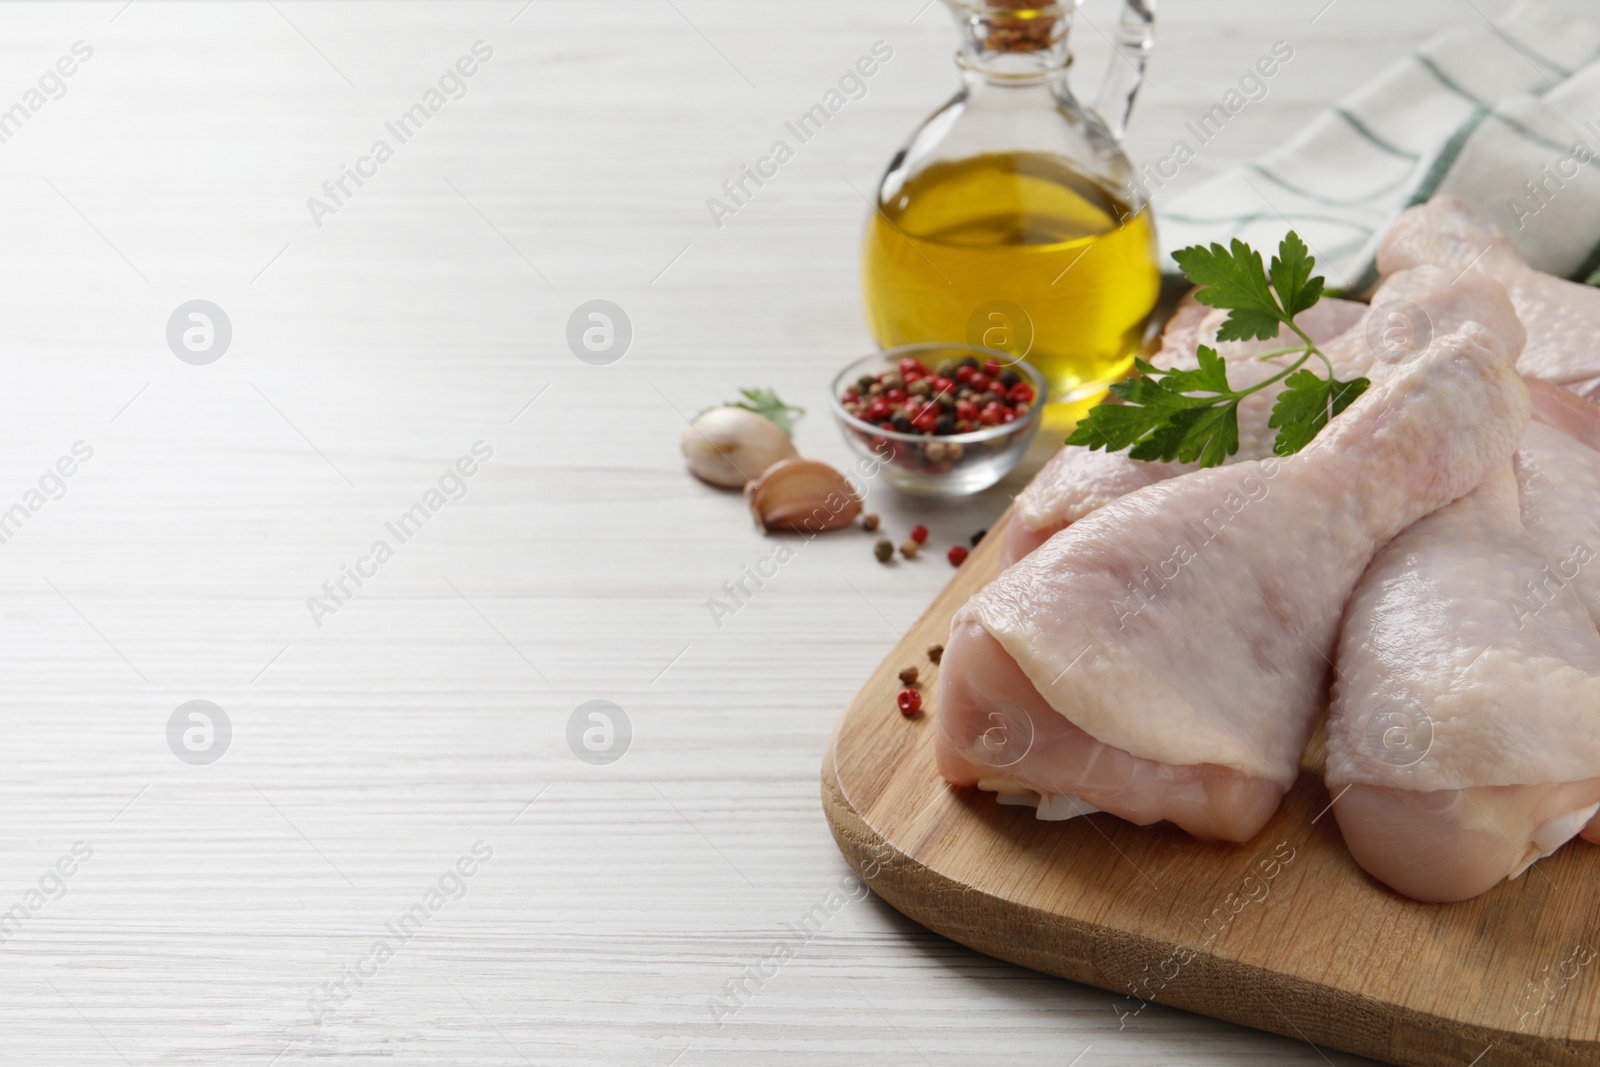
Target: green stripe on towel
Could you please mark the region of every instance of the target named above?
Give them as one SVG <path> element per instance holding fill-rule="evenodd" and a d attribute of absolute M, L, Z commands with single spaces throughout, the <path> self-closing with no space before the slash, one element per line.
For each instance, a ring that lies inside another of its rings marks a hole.
<path fill-rule="evenodd" d="M 1420 53 L 1413 53 L 1412 57 L 1439 82 L 1442 86 L 1478 106 L 1486 106 L 1486 102 L 1481 99 L 1458 84 L 1446 74 L 1428 57 Z"/>
<path fill-rule="evenodd" d="M 1465 145 L 1477 128 L 1492 111 L 1486 104 L 1474 111 L 1450 137 L 1432 163 L 1427 173 L 1404 207 L 1411 207 L 1425 202 L 1433 196 L 1458 158 Z"/>
<path fill-rule="evenodd" d="M 1397 147 L 1379 136 L 1354 114 L 1343 107 L 1336 107 L 1333 112 L 1366 140 L 1379 149 L 1397 157 L 1413 161 L 1419 158 L 1418 154 Z"/>
<path fill-rule="evenodd" d="M 1383 211 L 1382 205 L 1372 205 L 1372 201 L 1398 189 L 1410 179 L 1412 171 L 1408 168 L 1401 176 L 1378 189 L 1370 191 L 1353 200 L 1340 200 L 1301 188 L 1270 172 L 1257 163 L 1250 163 L 1245 166 L 1293 194 L 1333 207 L 1345 207 L 1358 208 L 1371 205 L 1375 210 Z"/>

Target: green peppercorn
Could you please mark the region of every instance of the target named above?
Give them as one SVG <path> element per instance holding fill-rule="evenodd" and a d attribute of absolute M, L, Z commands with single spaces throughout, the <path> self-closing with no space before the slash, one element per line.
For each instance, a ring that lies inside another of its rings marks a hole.
<path fill-rule="evenodd" d="M 874 550 L 875 556 L 879 562 L 885 563 L 890 561 L 893 557 L 895 549 L 893 543 L 887 539 L 880 539 L 875 543 Z"/>
<path fill-rule="evenodd" d="M 919 380 L 910 384 L 907 388 L 907 392 L 911 395 L 921 397 L 928 397 L 932 391 L 930 386 L 926 380 Z"/>

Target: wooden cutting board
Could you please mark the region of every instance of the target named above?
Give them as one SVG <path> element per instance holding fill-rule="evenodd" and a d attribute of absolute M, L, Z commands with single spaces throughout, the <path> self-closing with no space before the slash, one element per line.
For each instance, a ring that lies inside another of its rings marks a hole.
<path fill-rule="evenodd" d="M 945 641 L 953 612 L 997 573 L 1003 523 L 998 523 L 933 604 L 871 676 L 836 726 L 821 770 L 823 802 L 834 835 L 847 860 L 883 899 L 923 926 L 987 954 L 1107 990 L 1106 1009 L 1136 1028 L 1143 1003 L 1170 1005 L 1408 1067 L 1542 1067 L 1600 1064 L 1600 848 L 1575 841 L 1516 880 L 1467 903 L 1426 906 L 1403 898 L 1366 876 L 1345 851 L 1321 778 L 1321 738 L 1312 743 L 1301 777 L 1270 824 L 1248 845 L 1198 843 L 1170 826 L 1137 827 L 1105 814 L 1056 823 L 1037 821 L 1031 809 L 1000 806 L 990 793 L 949 787 L 936 773 L 933 750 L 936 671 L 922 650 Z M 922 670 L 924 711 L 908 720 L 895 709 L 899 670 L 912 664 Z"/>

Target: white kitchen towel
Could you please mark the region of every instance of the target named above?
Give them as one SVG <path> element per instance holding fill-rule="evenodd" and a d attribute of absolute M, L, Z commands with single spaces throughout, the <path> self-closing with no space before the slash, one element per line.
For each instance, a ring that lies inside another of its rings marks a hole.
<path fill-rule="evenodd" d="M 1254 162 L 1233 168 L 1165 202 L 1156 201 L 1156 216 L 1169 271 L 1172 249 L 1238 237 L 1266 251 L 1291 227 L 1306 240 L 1332 288 L 1363 294 L 1375 285 L 1374 251 L 1389 223 L 1404 209 L 1440 193 L 1455 195 L 1506 232 L 1527 261 L 1542 270 L 1583 281 L 1600 268 L 1600 25 L 1580 18 L 1553 0 L 1524 0 L 1497 20 L 1441 33 L 1315 118 L 1298 136 Z"/>

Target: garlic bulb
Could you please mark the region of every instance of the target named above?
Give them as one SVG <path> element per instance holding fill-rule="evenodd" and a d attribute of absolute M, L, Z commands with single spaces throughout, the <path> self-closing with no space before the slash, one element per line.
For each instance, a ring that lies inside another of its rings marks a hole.
<path fill-rule="evenodd" d="M 696 417 L 681 437 L 680 446 L 690 471 L 702 480 L 717 486 L 738 488 L 759 477 L 774 464 L 798 454 L 789 436 L 768 419 L 754 412 L 736 407 L 724 406 L 711 409 Z"/>
<path fill-rule="evenodd" d="M 813 533 L 828 531 L 848 524 L 862 511 L 862 502 L 855 489 L 843 474 L 827 464 L 814 460 L 793 457 L 773 465 L 758 479 L 747 486 L 745 491 L 755 520 L 762 530 L 781 529 Z"/>

